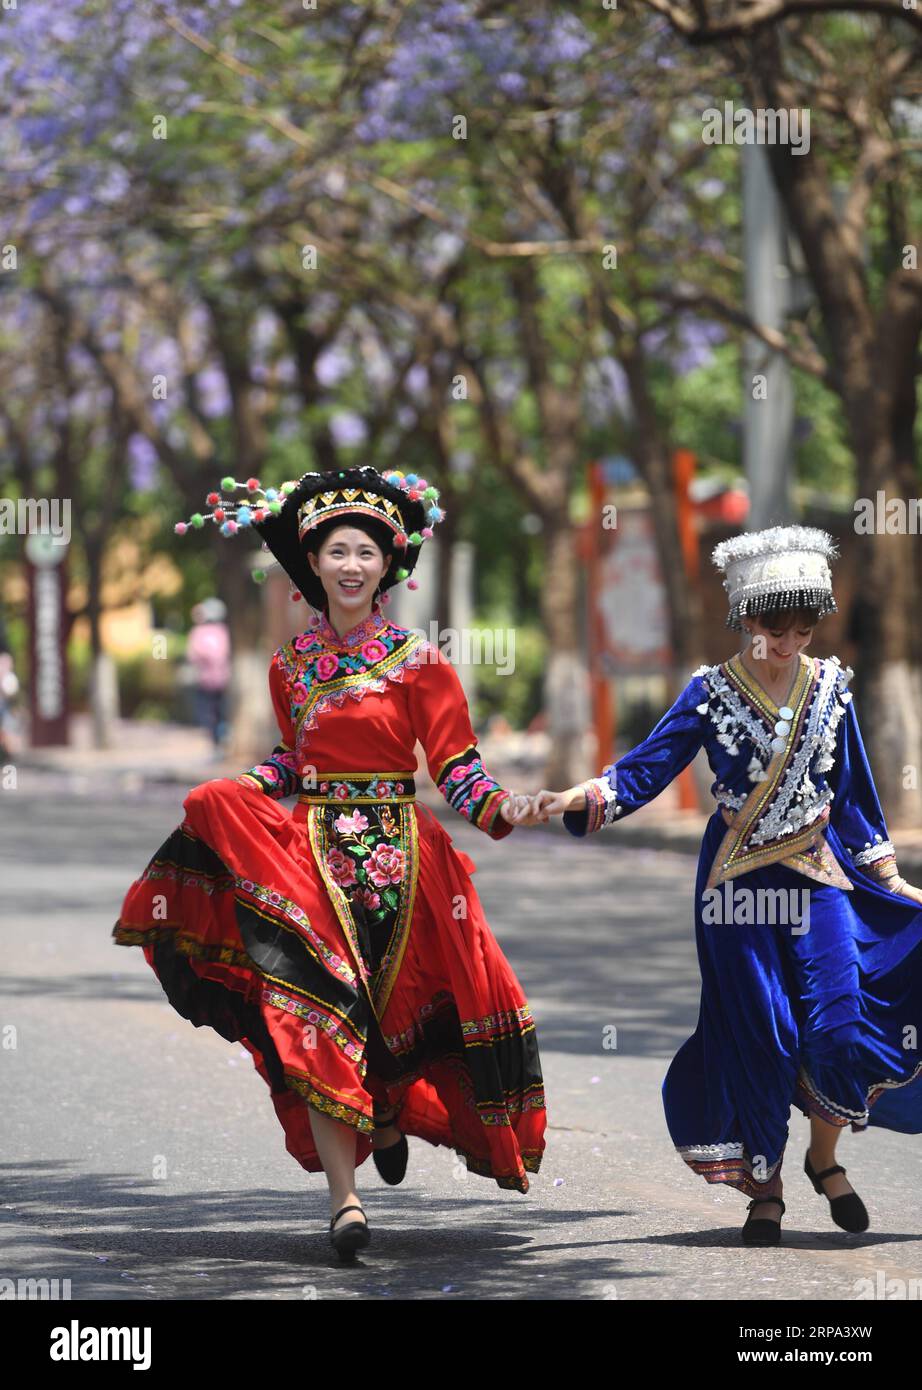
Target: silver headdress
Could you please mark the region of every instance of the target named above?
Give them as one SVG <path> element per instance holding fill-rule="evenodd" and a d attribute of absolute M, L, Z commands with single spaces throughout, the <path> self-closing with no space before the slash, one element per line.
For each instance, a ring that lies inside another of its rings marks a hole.
<path fill-rule="evenodd" d="M 726 625 L 741 631 L 743 615 L 756 616 L 769 612 L 799 607 L 817 609 L 820 617 L 838 610 L 833 596 L 829 560 L 837 557 L 838 552 L 831 536 L 817 528 L 793 525 L 773 527 L 755 532 L 748 532 L 720 543 L 712 551 L 712 561 L 725 575 L 723 582 L 730 606 Z"/>

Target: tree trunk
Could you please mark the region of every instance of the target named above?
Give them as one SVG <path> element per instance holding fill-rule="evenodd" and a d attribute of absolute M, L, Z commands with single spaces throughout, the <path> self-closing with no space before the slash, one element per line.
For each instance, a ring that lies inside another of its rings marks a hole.
<path fill-rule="evenodd" d="M 215 545 L 219 595 L 227 606 L 227 621 L 230 633 L 232 674 L 229 692 L 229 723 L 228 756 L 243 767 L 252 765 L 258 758 L 265 756 L 278 741 L 278 732 L 271 714 L 268 697 L 268 666 L 271 655 L 263 636 L 259 587 L 250 577 L 249 555 L 244 543 L 237 539 L 228 539 L 218 536 Z"/>
<path fill-rule="evenodd" d="M 766 145 L 776 187 L 798 235 L 822 315 L 836 388 L 843 405 L 855 458 L 858 496 L 874 500 L 881 489 L 888 499 L 906 497 L 916 478 L 911 443 L 916 410 L 915 384 L 922 313 L 922 290 L 917 273 L 893 270 L 878 309 L 872 304 L 860 239 L 835 206 L 829 172 L 815 150 L 795 156 L 788 145 Z M 885 814 L 892 825 L 917 824 L 922 813 L 922 791 L 903 769 L 922 766 L 922 731 L 919 698 L 922 681 L 919 642 L 914 615 L 914 581 L 919 571 L 915 537 L 876 532 L 863 539 L 858 606 L 860 662 L 855 689 L 871 766 Z M 784 70 L 778 33 L 767 29 L 751 42 L 754 61 L 747 70 L 747 97 L 754 107 L 792 108 L 798 104 L 798 89 Z M 888 145 L 872 124 L 860 134 L 859 163 L 850 197 L 864 196 L 886 167 Z"/>
<path fill-rule="evenodd" d="M 670 643 L 673 659 L 671 682 L 673 700 L 688 681 L 687 675 L 702 659 L 702 620 L 700 586 L 689 579 L 682 549 L 671 452 L 664 438 L 649 389 L 645 360 L 639 344 L 634 342 L 622 352 L 621 360 L 628 382 L 637 427 L 632 442 L 635 462 L 648 490 L 657 551 L 667 599 Z"/>
<path fill-rule="evenodd" d="M 89 699 L 92 729 L 92 746 L 100 750 L 111 748 L 114 742 L 114 721 L 118 716 L 117 680 L 112 663 L 103 649 L 101 633 L 103 541 L 99 538 L 86 535 L 84 541 L 87 570 L 87 614 L 90 636 Z"/>
<path fill-rule="evenodd" d="M 574 533 L 567 519 L 556 515 L 545 518 L 546 560 L 546 580 L 542 594 L 542 614 L 548 650 L 544 703 L 550 747 L 545 776 L 546 787 L 561 790 L 592 775 L 585 745 L 585 734 L 591 723 L 588 674 L 580 649 L 576 621 L 579 599 L 579 574 Z"/>

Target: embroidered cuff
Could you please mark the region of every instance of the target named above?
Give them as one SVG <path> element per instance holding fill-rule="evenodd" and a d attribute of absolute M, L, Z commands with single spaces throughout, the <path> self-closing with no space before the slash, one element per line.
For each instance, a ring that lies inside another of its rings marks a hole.
<path fill-rule="evenodd" d="M 863 865 L 864 872 L 871 878 L 883 886 L 890 886 L 902 881 L 895 857 L 889 855 L 885 857 Z"/>
<path fill-rule="evenodd" d="M 500 808 L 512 795 L 497 783 L 484 768 L 482 758 L 473 746 L 448 760 L 442 767 L 437 778 L 438 789 L 452 808 L 494 839 L 504 838 L 514 827 L 500 816 Z"/>
<path fill-rule="evenodd" d="M 618 800 L 616 792 L 605 774 L 587 783 L 587 798 L 589 786 L 593 789 L 593 794 L 601 797 L 604 804 L 602 820 L 602 824 L 609 825 L 623 813 L 624 807 Z"/>
<path fill-rule="evenodd" d="M 246 785 L 254 785 L 273 799 L 281 799 L 300 791 L 300 783 L 297 771 L 297 756 L 284 745 L 280 743 L 265 761 L 238 775 L 234 780 Z"/>
<path fill-rule="evenodd" d="M 612 822 L 623 813 L 623 806 L 618 802 L 616 794 L 607 777 L 601 776 L 580 784 L 585 793 L 586 805 L 584 810 L 574 810 L 564 813 L 563 819 L 565 827 L 578 837 L 593 833 Z"/>
<path fill-rule="evenodd" d="M 875 834 L 875 843 L 865 842 L 865 847 L 853 856 L 853 862 L 856 866 L 866 868 L 880 860 L 895 856 L 895 848 L 889 840 L 883 839 L 881 835 Z"/>
<path fill-rule="evenodd" d="M 598 831 L 604 823 L 604 816 L 607 803 L 602 793 L 592 781 L 583 784 L 586 800 L 586 820 L 585 833 L 589 834 Z"/>

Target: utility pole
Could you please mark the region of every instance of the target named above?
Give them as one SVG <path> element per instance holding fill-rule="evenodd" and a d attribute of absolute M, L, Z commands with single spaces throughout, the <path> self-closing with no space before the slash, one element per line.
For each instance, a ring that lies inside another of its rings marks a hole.
<path fill-rule="evenodd" d="M 749 531 L 791 522 L 792 518 L 793 439 L 794 413 L 793 388 L 788 360 L 749 334 L 743 347 L 744 379 L 743 459 L 750 495 Z M 786 219 L 772 181 L 768 158 L 762 146 L 750 143 L 743 146 L 743 225 L 746 309 L 752 321 L 783 332 L 791 303 L 791 276 Z"/>

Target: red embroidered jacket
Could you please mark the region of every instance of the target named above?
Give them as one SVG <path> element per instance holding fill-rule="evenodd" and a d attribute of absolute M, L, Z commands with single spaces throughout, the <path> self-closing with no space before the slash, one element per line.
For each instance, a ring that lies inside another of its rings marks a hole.
<path fill-rule="evenodd" d="M 391 623 L 376 613 L 340 637 L 324 615 L 318 627 L 304 632 L 274 652 L 268 682 L 282 740 L 267 758 L 235 779 L 259 787 L 274 799 L 310 791 L 320 779 L 379 773 L 384 797 L 388 786 L 416 771 L 415 744 L 421 742 L 430 776 L 450 805 L 493 839 L 501 839 L 514 828 L 500 816 L 500 807 L 510 796 L 483 767 L 461 682 L 449 660 L 420 634 Z"/>

